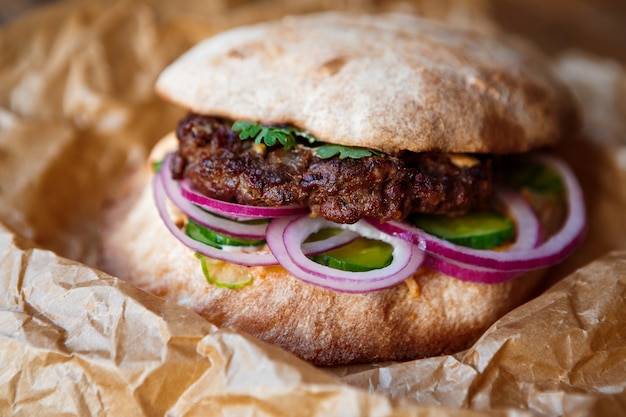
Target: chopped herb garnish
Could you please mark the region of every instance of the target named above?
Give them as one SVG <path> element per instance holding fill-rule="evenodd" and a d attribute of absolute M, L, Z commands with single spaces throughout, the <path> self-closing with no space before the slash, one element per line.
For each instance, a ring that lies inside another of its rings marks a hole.
<path fill-rule="evenodd" d="M 239 137 L 243 140 L 253 138 L 256 144 L 264 144 L 268 146 L 273 146 L 279 143 L 287 150 L 294 149 L 297 143 L 295 137 L 300 137 L 307 140 L 311 143 L 316 142 L 315 138 L 307 132 L 293 127 L 275 126 L 265 126 L 257 123 L 245 121 L 237 121 L 232 125 L 232 130 L 239 133 Z"/>
<path fill-rule="evenodd" d="M 294 127 L 282 126 L 268 126 L 253 122 L 245 121 L 235 121 L 232 127 L 232 130 L 239 133 L 240 140 L 253 139 L 257 145 L 264 144 L 268 146 L 274 146 L 279 142 L 287 151 L 295 148 L 297 144 L 297 138 L 305 139 L 311 144 L 320 141 L 308 132 Z M 340 159 L 350 158 L 357 159 L 374 155 L 381 156 L 381 152 L 363 148 L 331 144 L 325 144 L 315 148 L 314 152 L 319 157 L 323 159 L 328 159 L 338 155 Z"/>
<path fill-rule="evenodd" d="M 358 159 L 375 155 L 379 156 L 383 154 L 380 152 L 364 148 L 344 146 L 342 145 L 326 144 L 316 148 L 315 152 L 317 156 L 323 159 L 327 159 L 337 155 L 339 155 L 340 160 L 341 159 L 349 158 Z"/>

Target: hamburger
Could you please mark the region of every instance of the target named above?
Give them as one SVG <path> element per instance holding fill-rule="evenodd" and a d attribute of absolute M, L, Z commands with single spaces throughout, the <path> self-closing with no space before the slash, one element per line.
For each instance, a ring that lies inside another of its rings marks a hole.
<path fill-rule="evenodd" d="M 455 352 L 467 348 L 498 318 L 527 299 L 540 284 L 543 270 L 570 255 L 585 234 L 585 212 L 581 190 L 568 164 L 548 153 L 551 146 L 576 136 L 580 123 L 576 105 L 568 89 L 552 74 L 543 56 L 525 45 L 403 14 L 364 15 L 333 12 L 291 17 L 228 30 L 195 46 L 163 71 L 155 86 L 160 97 L 188 111 L 173 132 L 157 144 L 146 166 L 125 180 L 107 205 L 102 237 L 102 268 L 150 292 L 194 310 L 218 326 L 232 326 L 285 349 L 318 366 L 405 360 Z"/>

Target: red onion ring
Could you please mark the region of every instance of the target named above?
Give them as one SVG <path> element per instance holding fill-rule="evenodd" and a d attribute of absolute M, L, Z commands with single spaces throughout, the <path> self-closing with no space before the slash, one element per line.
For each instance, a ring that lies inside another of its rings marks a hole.
<path fill-rule="evenodd" d="M 501 191 L 499 197 L 504 202 L 516 224 L 517 235 L 516 240 L 507 250 L 515 250 L 532 248 L 538 246 L 541 242 L 541 225 L 531 206 L 520 194 L 509 191 Z M 423 266 L 461 280 L 486 284 L 493 284 L 502 283 L 521 275 L 523 271 L 510 272 L 478 267 L 459 263 L 449 259 L 445 259 L 429 253 L 425 258 Z"/>
<path fill-rule="evenodd" d="M 309 211 L 308 207 L 294 206 L 266 207 L 251 206 L 217 200 L 201 194 L 194 190 L 191 183 L 188 179 L 182 179 L 180 183 L 182 195 L 192 203 L 218 214 L 240 220 L 245 220 L 265 218 L 287 217 L 296 215 L 307 214 Z"/>
<path fill-rule="evenodd" d="M 480 250 L 459 246 L 430 235 L 419 229 L 403 223 L 393 222 L 378 224 L 374 222 L 374 226 L 385 232 L 414 243 L 423 246 L 427 252 L 447 260 L 451 260 L 470 266 L 502 271 L 523 271 L 547 267 L 563 260 L 576 248 L 583 238 L 586 227 L 586 218 L 584 201 L 581 188 L 573 172 L 564 162 L 554 157 L 544 155 L 536 158 L 542 163 L 555 170 L 561 177 L 565 185 L 568 210 L 568 216 L 561 230 L 539 246 L 506 251 L 494 251 Z"/>
<path fill-rule="evenodd" d="M 367 292 L 384 289 L 400 283 L 414 274 L 421 264 L 424 258 L 424 253 L 413 245 L 380 232 L 363 221 L 358 222 L 352 225 L 341 225 L 333 223 L 321 218 L 311 218 L 307 216 L 275 219 L 269 225 L 266 238 L 268 245 L 282 266 L 292 274 L 302 280 L 312 284 L 337 291 L 355 293 Z M 302 250 L 302 242 L 311 234 L 316 232 L 325 227 L 341 227 L 353 230 L 364 236 L 385 241 L 393 246 L 393 260 L 391 264 L 384 268 L 363 272 L 353 272 L 339 270 L 322 265 L 310 260 Z"/>
<path fill-rule="evenodd" d="M 264 239 L 268 223 L 260 224 L 246 224 L 233 220 L 216 216 L 200 208 L 182 196 L 179 182 L 172 178 L 165 166 L 169 166 L 170 155 L 168 155 L 164 161 L 163 167 L 157 175 L 161 176 L 161 181 L 168 197 L 173 203 L 180 210 L 191 219 L 197 223 L 218 232 L 241 238 L 252 239 Z"/>
<path fill-rule="evenodd" d="M 359 235 L 358 233 L 353 231 L 344 229 L 339 233 L 326 239 L 312 242 L 302 243 L 302 251 L 307 255 L 315 255 L 335 249 L 345 245 L 355 240 Z"/>
<path fill-rule="evenodd" d="M 476 267 L 458 263 L 429 254 L 425 258 L 423 266 L 427 268 L 456 278 L 465 281 L 486 284 L 496 284 L 508 281 L 524 273 L 524 271 L 501 271 L 492 269 Z"/>
<path fill-rule="evenodd" d="M 206 256 L 236 264 L 248 266 L 259 266 L 276 265 L 278 262 L 271 253 L 258 251 L 256 252 L 249 252 L 242 250 L 223 250 L 211 247 L 195 240 L 189 237 L 176 226 L 172 220 L 167 210 L 166 203 L 167 198 L 161 175 L 155 175 L 153 179 L 153 186 L 154 198 L 158 212 L 165 225 L 172 234 L 182 243 L 191 249 Z"/>
<path fill-rule="evenodd" d="M 509 190 L 500 190 L 497 197 L 505 204 L 506 208 L 516 224 L 516 239 L 514 243 L 507 248 L 507 251 L 522 249 L 527 249 L 536 247 L 541 244 L 543 233 L 542 226 L 533 209 L 526 199 L 519 193 Z"/>

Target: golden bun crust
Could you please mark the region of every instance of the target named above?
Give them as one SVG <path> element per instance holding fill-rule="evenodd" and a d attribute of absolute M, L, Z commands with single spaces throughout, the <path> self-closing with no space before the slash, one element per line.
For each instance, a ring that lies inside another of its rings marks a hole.
<path fill-rule="evenodd" d="M 198 113 L 269 123 L 289 123 L 307 130 L 323 141 L 371 148 L 394 154 L 402 150 L 488 153 L 507 153 L 520 152 L 550 144 L 575 134 L 579 126 L 578 114 L 571 95 L 562 83 L 552 74 L 544 57 L 527 46 L 497 37 L 460 30 L 407 14 L 362 15 L 331 12 L 284 18 L 279 21 L 246 26 L 230 30 L 198 44 L 163 71 L 157 82 L 157 92 L 167 100 Z"/>
<path fill-rule="evenodd" d="M 162 223 L 153 202 L 150 167 L 146 166 L 125 181 L 107 206 L 101 242 L 102 252 L 100 268 L 149 292 L 194 310 L 216 325 L 235 327 L 269 343 L 279 346 L 316 365 L 333 365 L 394 360 L 404 360 L 456 352 L 468 347 L 498 318 L 527 299 L 542 275 L 540 270 L 502 284 L 486 285 L 466 282 L 423 268 L 406 282 L 385 290 L 363 294 L 340 293 L 310 285 L 292 276 L 281 267 L 237 267 L 240 273 L 253 274 L 253 284 L 234 290 L 221 288 L 208 284 L 193 253 L 174 238 Z"/>

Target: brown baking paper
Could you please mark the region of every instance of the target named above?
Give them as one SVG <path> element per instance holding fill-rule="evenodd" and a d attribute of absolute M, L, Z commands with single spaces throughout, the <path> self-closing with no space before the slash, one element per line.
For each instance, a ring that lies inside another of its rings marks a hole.
<path fill-rule="evenodd" d="M 327 412 L 358 416 L 363 412 L 373 415 L 448 415 L 465 415 L 459 411 L 442 409 L 432 412 L 404 401 L 397 401 L 352 387 L 280 350 L 228 329 L 219 330 L 194 313 L 145 293 L 120 280 L 33 246 L 30 242 L 14 236 L 6 229 L 0 227 L 0 263 L 2 288 L 0 318 L 0 351 L 2 355 L 2 371 L 0 375 L 0 409 L 3 415 L 153 416 L 240 415 L 316 415 Z"/>
<path fill-rule="evenodd" d="M 544 293 L 498 321 L 467 352 L 407 362 L 320 369 L 233 329 L 219 329 L 187 309 L 166 303 L 96 269 L 100 212 L 104 200 L 121 177 L 144 161 L 151 146 L 174 126 L 182 113 L 154 97 L 152 86 L 161 69 L 192 44 L 223 29 L 240 24 L 329 7 L 363 10 L 401 9 L 487 30 L 498 30 L 499 23 L 490 18 L 490 2 L 420 1 L 397 3 L 359 1 L 330 5 L 304 1 L 172 2 L 167 1 L 66 1 L 35 11 L 0 28 L 0 284 L 0 415 L 157 416 L 232 415 L 269 416 L 304 415 L 383 416 L 598 416 L 626 414 L 626 312 L 624 300 L 626 279 L 626 78 L 622 63 L 581 48 L 553 54 L 555 70 L 571 85 L 585 113 L 585 135 L 556 149 L 573 166 L 585 190 L 589 215 L 589 236 L 570 260 L 548 272 Z"/>

